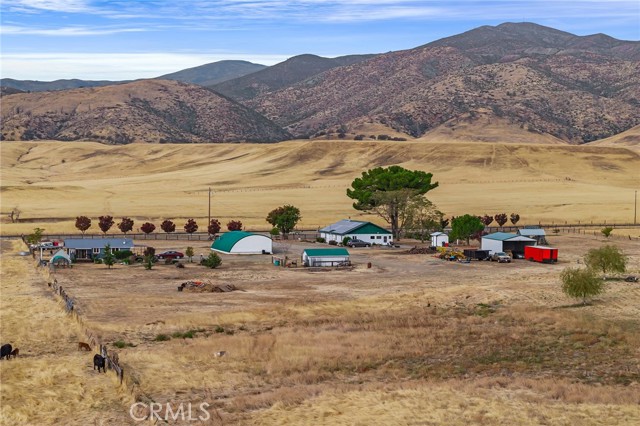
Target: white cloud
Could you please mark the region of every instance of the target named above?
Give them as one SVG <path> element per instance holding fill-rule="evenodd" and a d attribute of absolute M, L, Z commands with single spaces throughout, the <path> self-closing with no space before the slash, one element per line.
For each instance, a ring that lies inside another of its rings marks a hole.
<path fill-rule="evenodd" d="M 4 7 L 25 11 L 34 10 L 38 10 L 79 13 L 91 11 L 90 2 L 86 0 L 3 0 Z"/>
<path fill-rule="evenodd" d="M 12 78 L 22 80 L 35 80 L 46 81 L 75 78 L 89 80 L 127 80 L 143 78 L 151 78 L 193 67 L 222 60 L 244 60 L 265 65 L 272 65 L 289 58 L 283 55 L 214 52 L 210 53 L 110 53 L 106 54 L 88 53 L 45 53 L 11 54 L 3 55 L 1 74 L 3 78 Z"/>
<path fill-rule="evenodd" d="M 35 28 L 19 26 L 9 26 L 5 25 L 0 28 L 0 34 L 7 35 L 32 35 L 55 36 L 76 36 L 99 35 L 108 35 L 121 33 L 140 32 L 145 31 L 144 29 L 136 28 L 113 28 L 105 27 L 101 28 L 93 27 L 78 26 L 55 28 L 45 29 L 47 28 Z"/>

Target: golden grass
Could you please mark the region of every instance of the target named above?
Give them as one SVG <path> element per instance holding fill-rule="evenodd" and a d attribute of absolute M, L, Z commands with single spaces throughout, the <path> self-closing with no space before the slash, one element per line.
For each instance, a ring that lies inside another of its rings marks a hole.
<path fill-rule="evenodd" d="M 135 217 L 137 227 L 145 220 L 157 222 L 165 218 L 175 219 L 179 228 L 188 217 L 195 217 L 202 226 L 207 214 L 207 189 L 213 187 L 212 214 L 224 223 L 237 218 L 251 228 L 267 229 L 266 214 L 277 205 L 288 203 L 298 206 L 302 212 L 301 228 L 314 229 L 345 217 L 379 220 L 354 210 L 345 192 L 353 179 L 371 167 L 398 164 L 408 168 L 431 171 L 441 186 L 428 195 L 447 215 L 519 212 L 522 223 L 588 221 L 629 222 L 633 220 L 633 192 L 639 185 L 640 155 L 625 148 L 581 146 L 481 143 L 412 142 L 294 141 L 276 144 L 149 145 L 108 146 L 92 143 L 41 142 L 37 143 L 13 142 L 1 144 L 2 178 L 1 197 L 3 214 L 17 205 L 22 211 L 23 223 L 11 224 L 4 218 L 1 233 L 28 233 L 37 225 L 51 232 L 74 232 L 74 217 L 84 214 L 94 218 L 103 214 Z M 95 223 L 91 231 L 98 231 Z"/>
<path fill-rule="evenodd" d="M 53 299 L 43 280 L 33 269 L 30 257 L 19 257 L 16 252 L 23 249 L 20 243 L 11 244 L 3 240 L 0 262 L 2 297 L 0 301 L 0 328 L 3 343 L 9 343 L 20 349 L 20 357 L 7 361 L 0 361 L 0 423 L 22 425 L 85 425 L 89 424 L 110 425 L 131 424 L 126 409 L 130 403 L 129 397 L 120 390 L 114 374 L 99 374 L 92 370 L 93 353 L 77 352 L 77 341 L 85 339 L 77 323 L 65 314 L 58 302 Z"/>

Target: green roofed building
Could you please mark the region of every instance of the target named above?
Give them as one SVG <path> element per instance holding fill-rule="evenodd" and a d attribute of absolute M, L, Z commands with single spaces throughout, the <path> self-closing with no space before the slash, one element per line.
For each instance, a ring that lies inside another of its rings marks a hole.
<path fill-rule="evenodd" d="M 325 239 L 326 242 L 333 241 L 341 242 L 346 237 L 353 239 L 357 239 L 372 244 L 376 244 L 385 245 L 393 242 L 393 237 L 391 232 L 377 225 L 370 222 L 359 221 L 347 219 L 332 224 L 319 230 L 320 237 Z"/>
<path fill-rule="evenodd" d="M 223 234 L 212 243 L 211 250 L 222 253 L 229 254 L 271 254 L 273 250 L 273 246 L 271 238 L 264 235 L 250 233 L 243 231 L 231 231 Z"/>
<path fill-rule="evenodd" d="M 323 248 L 321 249 L 304 249 L 302 256 L 302 262 L 304 266 L 318 267 L 319 266 L 339 266 L 347 264 L 350 262 L 349 253 L 347 249 L 343 248 Z"/>

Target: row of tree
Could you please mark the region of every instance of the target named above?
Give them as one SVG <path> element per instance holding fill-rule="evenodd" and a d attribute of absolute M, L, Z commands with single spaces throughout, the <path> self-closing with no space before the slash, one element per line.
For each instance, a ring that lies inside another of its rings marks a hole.
<path fill-rule="evenodd" d="M 301 218 L 300 210 L 294 206 L 288 205 L 284 205 L 273 210 L 267 215 L 266 220 L 269 223 L 280 233 L 285 235 L 291 232 L 295 227 Z M 115 223 L 114 217 L 107 215 L 98 217 L 98 226 L 105 235 L 110 230 Z M 84 234 L 92 225 L 92 220 L 86 216 L 77 216 L 74 226 Z M 134 224 L 134 220 L 128 217 L 123 217 L 116 227 L 125 234 L 133 230 Z M 219 219 L 211 219 L 207 227 L 207 232 L 212 235 L 218 234 L 222 228 Z M 183 226 L 184 231 L 190 234 L 195 232 L 200 228 L 195 219 L 189 218 Z M 176 224 L 172 221 L 167 219 L 160 224 L 160 229 L 166 233 L 171 233 L 176 231 Z M 225 225 L 229 231 L 239 231 L 243 229 L 243 223 L 239 220 L 231 220 Z M 140 226 L 140 230 L 146 234 L 150 234 L 156 230 L 156 225 L 150 222 L 145 222 Z"/>
<path fill-rule="evenodd" d="M 98 226 L 105 235 L 111 229 L 115 222 L 112 216 L 107 215 L 98 217 Z M 91 219 L 86 216 L 78 216 L 74 226 L 84 234 L 92 225 Z M 134 220 L 124 216 L 121 221 L 116 226 L 124 235 L 133 230 L 134 224 Z M 199 228 L 199 224 L 192 218 L 187 220 L 183 227 L 184 231 L 191 234 L 196 232 Z M 221 228 L 221 223 L 216 219 L 212 219 L 207 227 L 208 233 L 214 235 L 220 232 Z M 176 231 L 176 224 L 172 221 L 167 219 L 160 224 L 160 228 L 166 233 L 171 233 Z M 226 224 L 228 231 L 235 231 L 242 230 L 244 224 L 239 220 L 231 220 Z M 150 222 L 145 222 L 140 226 L 140 230 L 146 234 L 150 234 L 156 230 L 156 225 Z"/>

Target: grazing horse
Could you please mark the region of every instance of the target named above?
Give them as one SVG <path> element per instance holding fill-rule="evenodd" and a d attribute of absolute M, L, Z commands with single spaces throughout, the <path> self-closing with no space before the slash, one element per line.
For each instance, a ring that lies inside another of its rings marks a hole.
<path fill-rule="evenodd" d="M 0 347 L 0 359 L 4 358 L 11 359 L 9 358 L 13 349 L 11 344 L 5 344 Z"/>
<path fill-rule="evenodd" d="M 91 351 L 91 348 L 88 343 L 82 342 L 78 342 L 78 350 L 79 350 L 83 349 L 87 351 Z"/>
<path fill-rule="evenodd" d="M 10 356 L 13 356 L 14 358 L 18 356 L 19 354 L 19 350 L 20 349 L 16 348 L 11 352 Z M 8 358 L 10 358 L 9 356 Z"/>
<path fill-rule="evenodd" d="M 95 354 L 94 357 L 93 361 L 94 367 L 94 371 L 97 367 L 99 373 L 101 368 L 102 368 L 103 372 L 106 373 L 105 361 L 104 357 L 98 354 Z"/>

